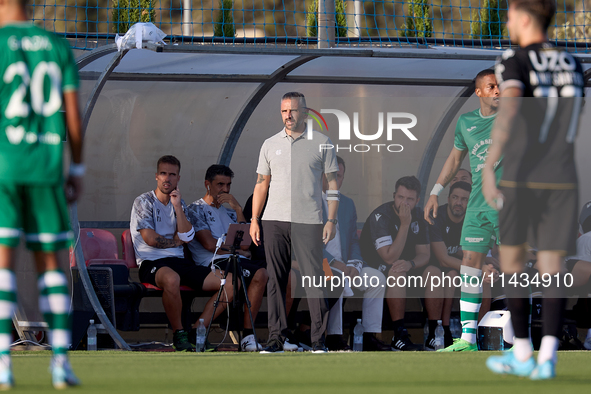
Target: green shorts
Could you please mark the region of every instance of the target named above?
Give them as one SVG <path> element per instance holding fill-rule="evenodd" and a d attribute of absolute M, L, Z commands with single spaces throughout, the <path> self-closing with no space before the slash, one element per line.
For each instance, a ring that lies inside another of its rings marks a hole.
<path fill-rule="evenodd" d="M 0 244 L 13 248 L 19 245 L 21 233 L 24 231 L 27 248 L 34 251 L 41 251 L 52 252 L 70 247 L 73 236 L 70 225 L 67 205 L 62 185 L 19 185 L 6 183 L 0 185 L 0 235 Z"/>
<path fill-rule="evenodd" d="M 465 216 L 462 231 L 460 244 L 463 250 L 472 251 L 485 254 L 492 248 L 495 242 L 499 244 L 499 224 L 497 211 L 492 210 L 480 211 L 467 210 Z"/>

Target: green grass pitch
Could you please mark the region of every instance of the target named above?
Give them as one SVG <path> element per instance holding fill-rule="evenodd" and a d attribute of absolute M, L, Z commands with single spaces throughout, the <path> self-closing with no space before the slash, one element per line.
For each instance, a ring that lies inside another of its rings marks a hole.
<path fill-rule="evenodd" d="M 515 377 L 494 375 L 485 368 L 485 358 L 496 353 L 488 352 L 447 354 L 426 352 L 408 353 L 397 352 L 385 353 L 330 353 L 326 354 L 292 353 L 266 355 L 234 353 L 211 353 L 205 354 L 100 351 L 96 352 L 72 352 L 70 356 L 72 365 L 83 385 L 69 390 L 78 393 L 193 393 L 295 393 L 300 394 L 321 393 L 326 394 L 361 393 L 468 393 L 472 394 L 549 393 L 588 393 L 591 388 L 591 352 L 560 352 L 556 378 L 551 381 L 536 382 Z M 55 392 L 51 386 L 48 370 L 50 353 L 40 352 L 13 352 L 13 362 L 16 385 L 12 391 L 26 393 Z"/>

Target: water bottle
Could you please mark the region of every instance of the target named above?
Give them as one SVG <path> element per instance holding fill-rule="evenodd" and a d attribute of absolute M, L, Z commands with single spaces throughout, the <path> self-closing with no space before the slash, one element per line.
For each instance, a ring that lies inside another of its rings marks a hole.
<path fill-rule="evenodd" d="M 362 324 L 361 319 L 357 319 L 357 323 L 354 329 L 353 351 L 361 352 L 363 349 L 363 340 L 364 328 Z"/>
<path fill-rule="evenodd" d="M 196 331 L 196 350 L 197 352 L 201 352 L 205 350 L 204 348 L 205 346 L 206 328 L 204 324 L 204 319 L 199 319 L 199 324 Z"/>
<path fill-rule="evenodd" d="M 437 323 L 437 327 L 435 331 L 435 350 L 443 349 L 444 347 L 444 330 L 442 324 L 442 320 L 438 320 Z"/>
<path fill-rule="evenodd" d="M 90 320 L 90 324 L 87 330 L 87 350 L 90 351 L 96 351 L 97 349 L 97 329 L 94 323 L 94 320 Z"/>

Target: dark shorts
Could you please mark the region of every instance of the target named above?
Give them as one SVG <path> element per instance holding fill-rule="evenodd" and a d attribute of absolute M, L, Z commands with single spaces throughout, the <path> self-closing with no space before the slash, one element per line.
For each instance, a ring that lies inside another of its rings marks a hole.
<path fill-rule="evenodd" d="M 265 268 L 265 263 L 260 261 L 244 259 L 245 258 L 240 258 L 239 260 L 246 286 L 248 288 L 256 272 L 260 269 Z M 224 259 L 219 259 L 215 261 L 215 265 L 221 269 L 222 271 L 226 271 L 226 268 L 229 262 L 229 258 Z M 231 265 L 229 272 L 233 272 L 233 268 Z"/>
<path fill-rule="evenodd" d="M 533 247 L 540 251 L 558 251 L 565 255 L 572 255 L 576 253 L 576 242 L 578 227 L 577 221 L 578 209 L 578 190 L 559 190 L 499 187 L 505 198 L 504 206 L 499 212 L 499 221 L 501 245 L 521 246 L 527 242 Z"/>
<path fill-rule="evenodd" d="M 206 277 L 211 273 L 211 269 L 207 267 L 197 265 L 191 260 L 174 257 L 168 257 L 152 261 L 146 260 L 142 262 L 139 271 L 139 278 L 142 283 L 149 283 L 156 286 L 155 276 L 158 270 L 163 267 L 169 267 L 179 275 L 181 285 L 187 286 L 194 290 L 198 291 L 202 289 Z"/>
<path fill-rule="evenodd" d="M 422 276 L 425 270 L 429 267 L 433 266 L 439 269 L 441 269 L 439 263 L 429 263 L 425 266 L 412 268 L 406 273 L 407 277 L 410 276 Z M 378 269 L 386 278 L 389 276 L 389 272 L 391 267 L 391 265 L 381 264 Z"/>

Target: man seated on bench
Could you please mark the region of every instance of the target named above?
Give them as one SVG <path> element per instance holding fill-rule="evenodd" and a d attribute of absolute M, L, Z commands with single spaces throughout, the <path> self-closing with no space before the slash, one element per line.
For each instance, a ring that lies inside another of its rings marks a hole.
<path fill-rule="evenodd" d="M 162 300 L 166 314 L 173 330 L 173 348 L 178 351 L 195 351 L 194 336 L 190 338 L 181 321 L 182 303 L 180 286 L 184 285 L 196 290 L 210 291 L 214 292 L 220 289 L 221 281 L 221 272 L 213 273 L 209 268 L 197 265 L 190 260 L 184 258 L 183 244 L 190 242 L 194 236 L 194 230 L 186 216 L 186 206 L 177 187 L 180 177 L 180 162 L 175 156 L 163 156 L 158 160 L 156 176 L 157 188 L 141 195 L 135 199 L 132 209 L 130 227 L 135 254 L 139 268 L 139 277 L 142 283 L 149 283 L 163 289 Z M 210 323 L 215 295 L 207 303 L 200 318 L 204 319 L 206 325 Z M 233 294 L 231 279 L 226 284 L 226 293 L 230 302 Z M 216 311 L 216 317 L 225 309 L 226 303 L 222 302 Z"/>
<path fill-rule="evenodd" d="M 234 174 L 230 168 L 224 165 L 212 165 L 206 170 L 205 183 L 206 193 L 204 197 L 190 204 L 188 208 L 188 218 L 195 231 L 195 237 L 188 245 L 195 262 L 199 267 L 208 268 L 213 264 L 221 270 L 225 270 L 229 261 L 229 251 L 221 249 L 216 250 L 216 245 L 219 238 L 225 235 L 230 224 L 239 223 L 246 223 L 241 206 L 230 192 L 231 185 Z M 247 246 L 238 252 L 249 299 L 251 303 L 251 312 L 254 321 L 260 308 L 268 278 L 265 261 L 256 261 L 250 260 L 250 253 Z M 245 308 L 244 319 L 244 337 L 241 342 L 241 350 L 253 352 L 262 350 L 253 333 L 253 329 L 248 312 Z M 222 204 L 228 204 L 228 208 Z"/>

